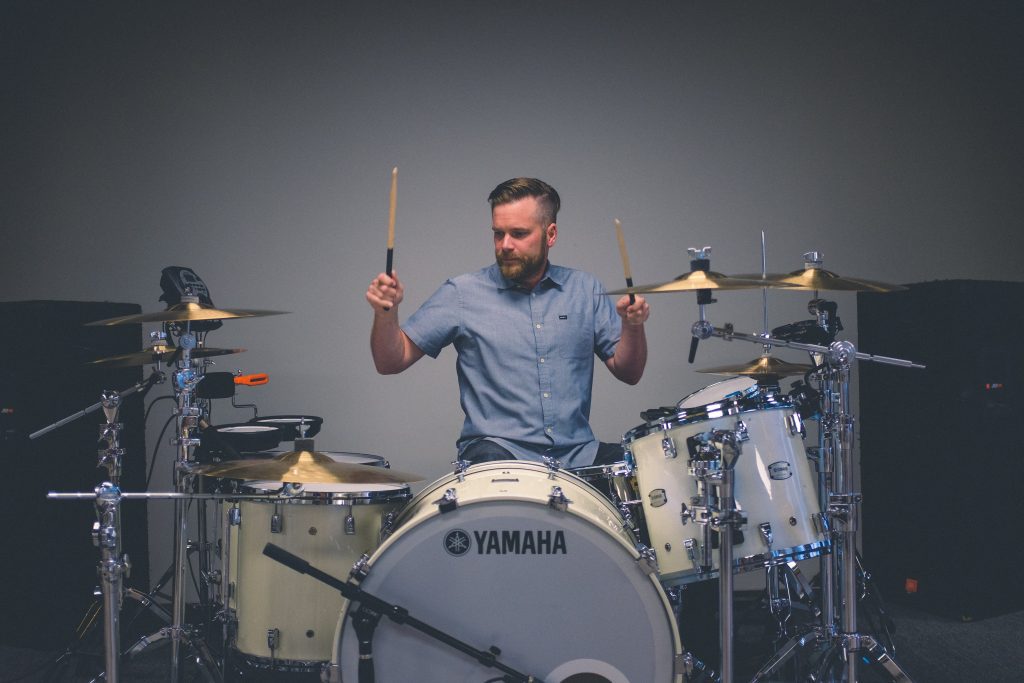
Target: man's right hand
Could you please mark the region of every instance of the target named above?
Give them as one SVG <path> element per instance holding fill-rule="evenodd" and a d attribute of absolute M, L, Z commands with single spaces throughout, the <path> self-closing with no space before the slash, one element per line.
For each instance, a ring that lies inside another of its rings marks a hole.
<path fill-rule="evenodd" d="M 391 276 L 381 272 L 370 284 L 366 293 L 366 299 L 377 314 L 381 314 L 395 311 L 402 300 L 404 295 L 404 287 L 393 270 Z"/>

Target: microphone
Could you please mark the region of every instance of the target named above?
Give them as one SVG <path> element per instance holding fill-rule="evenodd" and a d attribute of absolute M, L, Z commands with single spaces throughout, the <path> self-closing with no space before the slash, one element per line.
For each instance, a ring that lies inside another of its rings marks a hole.
<path fill-rule="evenodd" d="M 278 546 L 271 543 L 266 543 L 263 549 L 263 554 L 280 563 L 302 574 L 307 574 L 310 567 L 310 563 Z"/>

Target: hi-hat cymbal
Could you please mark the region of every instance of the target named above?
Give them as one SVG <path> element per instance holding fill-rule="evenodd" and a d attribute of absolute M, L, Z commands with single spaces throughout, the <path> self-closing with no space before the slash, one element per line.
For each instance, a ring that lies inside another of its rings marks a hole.
<path fill-rule="evenodd" d="M 300 450 L 287 452 L 268 460 L 240 460 L 205 465 L 195 469 L 198 473 L 207 476 L 249 480 L 276 481 L 292 483 L 343 483 L 366 484 L 392 484 L 416 482 L 425 479 L 420 475 L 367 465 L 339 462 L 324 454 L 312 450 L 312 440 L 296 440 Z"/>
<path fill-rule="evenodd" d="M 93 365 L 109 367 L 122 367 L 155 364 L 159 361 L 169 366 L 179 359 L 184 350 L 179 347 L 162 344 L 157 344 L 143 351 L 109 357 L 91 361 L 86 365 Z M 198 358 L 233 354 L 245 352 L 243 348 L 226 349 L 222 348 L 200 347 L 191 350 L 191 357 Z"/>
<path fill-rule="evenodd" d="M 704 374 L 737 375 L 747 376 L 759 379 L 776 378 L 788 376 L 802 376 L 814 367 L 809 364 L 796 364 L 780 360 L 772 356 L 762 356 L 757 359 L 744 364 L 736 365 L 729 365 L 703 369 L 696 371 Z"/>
<path fill-rule="evenodd" d="M 271 316 L 288 313 L 284 311 L 245 309 L 221 310 L 205 304 L 192 302 L 183 302 L 173 305 L 162 311 L 128 315 L 85 323 L 90 326 L 107 326 L 124 325 L 154 322 L 206 321 L 228 319 Z"/>
<path fill-rule="evenodd" d="M 859 278 L 845 277 L 824 269 L 816 267 L 811 267 L 784 274 L 742 274 L 734 277 L 745 279 L 752 279 L 760 281 L 764 287 L 777 287 L 781 284 L 800 291 L 854 291 L 887 292 L 905 290 L 904 286 Z"/>
<path fill-rule="evenodd" d="M 730 290 L 751 289 L 769 286 L 784 288 L 792 286 L 784 283 L 765 284 L 759 277 L 730 277 L 717 272 L 696 270 L 681 275 L 671 281 L 658 284 L 629 287 L 606 292 L 610 295 L 655 293 L 664 292 L 685 292 L 701 290 Z"/>

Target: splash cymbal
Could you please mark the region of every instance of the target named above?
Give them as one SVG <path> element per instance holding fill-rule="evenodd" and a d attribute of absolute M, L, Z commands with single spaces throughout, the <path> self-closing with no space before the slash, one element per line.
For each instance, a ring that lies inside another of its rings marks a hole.
<path fill-rule="evenodd" d="M 769 286 L 783 288 L 792 286 L 781 282 L 766 285 L 759 276 L 755 277 L 742 276 L 732 277 L 712 271 L 695 270 L 679 276 L 671 281 L 658 284 L 629 287 L 606 292 L 610 295 L 655 293 L 664 292 L 688 292 L 702 290 L 730 290 L 751 289 Z"/>
<path fill-rule="evenodd" d="M 287 313 L 282 311 L 251 309 L 233 309 L 229 310 L 219 309 L 199 302 L 183 302 L 173 305 L 162 311 L 122 316 L 85 323 L 89 326 L 108 326 L 125 325 L 154 322 L 170 322 L 203 321 L 269 316 Z"/>
<path fill-rule="evenodd" d="M 789 288 L 804 291 L 854 291 L 887 292 L 905 290 L 904 286 L 860 278 L 845 277 L 824 269 L 816 267 L 811 267 L 784 274 L 768 274 L 763 276 L 759 274 L 740 274 L 735 278 L 759 280 L 762 287 L 777 287 L 781 284 Z"/>
<path fill-rule="evenodd" d="M 802 376 L 814 367 L 809 364 L 790 363 L 771 356 L 763 356 L 744 364 L 722 366 L 697 370 L 697 372 L 708 374 L 733 375 L 747 376 L 760 379 L 769 378 L 776 378 L 790 376 Z"/>
<path fill-rule="evenodd" d="M 110 367 L 122 367 L 155 364 L 159 362 L 170 365 L 180 359 L 183 350 L 179 347 L 163 344 L 157 344 L 143 351 L 109 357 L 91 361 L 87 365 Z M 202 347 L 191 349 L 191 357 L 196 358 L 210 357 L 240 353 L 247 351 L 242 348 L 227 349 L 221 348 Z"/>
<path fill-rule="evenodd" d="M 296 441 L 297 450 L 284 453 L 269 460 L 240 460 L 205 465 L 195 469 L 198 473 L 207 476 L 249 480 L 276 481 L 292 483 L 344 483 L 367 484 L 395 484 L 421 481 L 425 478 L 420 475 L 367 465 L 339 462 L 324 454 L 312 450 L 313 441 L 300 439 Z"/>

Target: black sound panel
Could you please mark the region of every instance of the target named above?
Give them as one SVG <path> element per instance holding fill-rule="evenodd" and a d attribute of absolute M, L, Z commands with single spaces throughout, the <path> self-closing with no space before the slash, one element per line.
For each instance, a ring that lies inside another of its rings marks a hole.
<path fill-rule="evenodd" d="M 99 428 L 106 420 L 100 409 L 33 440 L 28 435 L 99 402 L 103 390 L 124 391 L 142 379 L 142 367 L 106 368 L 88 365 L 89 361 L 142 350 L 141 326 L 86 327 L 85 322 L 141 312 L 135 304 L 58 301 L 0 302 L 0 462 L 6 483 L 5 559 L 0 565 L 0 604 L 4 605 L 0 643 L 47 649 L 65 648 L 94 599 L 99 551 L 92 543 L 91 530 L 96 518 L 94 501 L 53 501 L 46 498 L 47 491 L 90 492 L 108 477 L 107 469 L 98 467 Z M 143 491 L 146 461 L 142 401 L 137 394 L 122 402 L 119 421 L 124 424 L 120 445 L 127 450 L 123 460 L 122 491 Z M 123 501 L 123 543 L 133 565 L 127 585 L 146 590 L 148 582 L 147 519 L 144 501 Z"/>
<path fill-rule="evenodd" d="M 924 609 L 962 619 L 986 617 L 1024 608 L 1024 577 L 1022 570 L 1024 531 L 1024 440 L 1019 432 L 1024 412 L 1024 283 L 954 280 L 912 284 L 907 291 L 858 295 L 858 350 L 925 363 L 926 371 L 867 363 L 859 364 L 861 473 L 863 495 L 863 541 L 865 561 L 885 598 L 914 603 Z"/>

